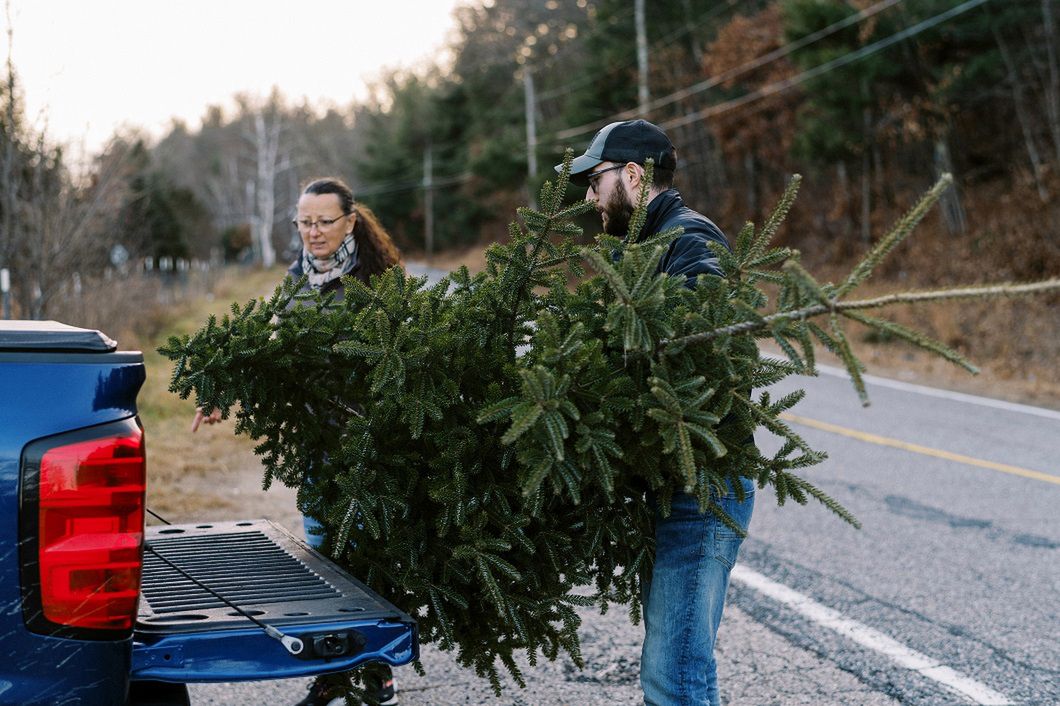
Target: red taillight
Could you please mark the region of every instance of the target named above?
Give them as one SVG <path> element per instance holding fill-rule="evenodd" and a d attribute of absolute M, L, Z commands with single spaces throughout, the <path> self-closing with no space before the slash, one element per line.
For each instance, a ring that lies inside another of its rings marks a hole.
<path fill-rule="evenodd" d="M 39 527 L 38 544 L 41 602 L 44 617 L 52 623 L 78 628 L 113 630 L 130 630 L 136 617 L 142 561 L 145 479 L 145 451 L 142 431 L 135 427 L 120 435 L 82 441 L 49 448 L 41 457 L 39 483 Z"/>

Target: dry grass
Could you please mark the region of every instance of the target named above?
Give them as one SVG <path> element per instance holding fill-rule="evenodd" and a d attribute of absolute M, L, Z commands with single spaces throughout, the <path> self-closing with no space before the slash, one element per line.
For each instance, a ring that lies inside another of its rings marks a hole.
<path fill-rule="evenodd" d="M 884 339 L 856 324 L 849 328 L 855 351 L 873 374 L 959 391 L 1056 409 L 1060 408 L 1060 297 L 1055 294 L 974 301 L 935 302 L 929 305 L 891 307 L 871 314 L 915 328 L 958 351 L 981 371 L 975 376 L 900 339 Z M 962 267 L 963 263 L 946 263 L 938 266 L 942 273 L 928 278 L 917 278 L 913 272 L 883 273 L 864 284 L 854 295 L 858 299 L 917 289 L 939 289 L 976 282 L 1003 281 L 1004 277 L 973 276 L 971 268 Z M 848 271 L 843 266 L 816 268 L 821 281 L 838 281 Z M 838 363 L 825 353 L 821 360 Z"/>
<path fill-rule="evenodd" d="M 193 435 L 189 428 L 195 409 L 191 400 L 182 400 L 168 391 L 173 363 L 155 351 L 171 335 L 190 333 L 202 325 L 209 314 L 223 315 L 234 301 L 244 302 L 270 294 L 283 275 L 283 269 L 277 268 L 269 271 L 229 269 L 218 282 L 212 295 L 202 296 L 155 314 L 154 335 L 142 341 L 121 339 L 122 348 L 139 347 L 143 349 L 147 371 L 147 380 L 138 398 L 140 414 L 147 435 L 148 455 L 148 507 L 172 522 L 182 522 L 261 517 L 268 517 L 290 527 L 296 527 L 300 520 L 295 507 L 293 490 L 277 486 L 267 492 L 261 490 L 262 469 L 250 439 L 234 436 L 232 420 L 213 426 L 203 426 Z"/>
<path fill-rule="evenodd" d="M 975 376 L 901 341 L 871 342 L 863 330 L 858 348 L 863 361 L 877 374 L 946 388 L 1060 410 L 1060 322 L 1055 304 L 1042 301 L 1009 300 L 964 304 L 948 303 L 926 308 L 922 311 L 896 311 L 892 319 L 913 325 L 956 349 L 981 370 Z"/>

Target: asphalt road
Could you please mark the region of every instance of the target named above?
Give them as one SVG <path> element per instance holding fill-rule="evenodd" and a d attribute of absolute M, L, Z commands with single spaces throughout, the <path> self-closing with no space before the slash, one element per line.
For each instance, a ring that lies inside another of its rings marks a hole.
<path fill-rule="evenodd" d="M 762 490 L 733 581 L 717 648 L 723 703 L 739 706 L 1016 703 L 1041 705 L 1060 704 L 1060 465 L 1060 413 L 892 384 L 870 382 L 871 407 L 863 409 L 846 378 L 826 371 L 818 379 L 797 378 L 777 391 L 807 388 L 808 398 L 795 408 L 790 424 L 815 448 L 827 450 L 831 458 L 803 475 L 852 511 L 864 525 L 853 529 L 819 505 L 777 507 L 771 494 Z M 402 704 L 638 704 L 637 675 L 641 629 L 615 610 L 605 616 L 585 611 L 582 638 L 587 667 L 583 672 L 562 661 L 528 670 L 528 689 L 509 686 L 501 698 L 492 696 L 488 684 L 456 666 L 448 655 L 424 649 L 425 677 L 403 667 L 398 673 Z M 306 679 L 275 682 L 192 686 L 193 704 L 293 704 L 304 694 Z M 775 449 L 776 442 L 765 435 L 758 440 L 763 449 Z"/>
<path fill-rule="evenodd" d="M 1031 704 L 1060 704 L 1060 466 L 1060 413 L 870 383 L 871 407 L 862 409 L 848 381 L 840 375 L 826 374 L 817 379 L 796 381 L 782 388 L 806 387 L 810 394 L 795 410 L 792 425 L 813 447 L 829 451 L 830 459 L 804 475 L 855 513 L 865 527 L 851 531 L 823 507 L 781 508 L 760 501 L 741 558 L 744 566 L 902 644 L 939 666 L 975 681 L 962 694 L 874 649 L 866 648 L 758 590 L 748 581 L 734 581 L 729 601 L 797 647 L 813 651 L 875 689 L 904 703 L 935 704 L 1009 702 Z"/>

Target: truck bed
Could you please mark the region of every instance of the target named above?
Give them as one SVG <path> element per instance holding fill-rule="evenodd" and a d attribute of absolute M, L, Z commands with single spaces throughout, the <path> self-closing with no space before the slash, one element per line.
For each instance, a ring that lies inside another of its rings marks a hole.
<path fill-rule="evenodd" d="M 0 545 L 0 603 L 7 607 L 0 622 L 8 658 L 0 662 L 0 703 L 107 705 L 125 703 L 132 679 L 142 682 L 135 690 L 153 698 L 157 680 L 170 683 L 275 679 L 347 670 L 369 660 L 401 665 L 418 657 L 416 622 L 283 529 L 263 519 L 142 528 L 148 453 L 135 402 L 147 374 L 141 352 L 117 350 L 117 343 L 99 332 L 52 322 L 0 320 Z"/>
<path fill-rule="evenodd" d="M 134 638 L 132 678 L 182 682 L 247 680 L 312 674 L 346 669 L 366 661 L 382 661 L 396 666 L 417 658 L 415 621 L 278 525 L 266 520 L 250 520 L 147 527 L 141 602 Z M 302 640 L 306 647 L 304 654 L 294 655 L 245 615 Z"/>

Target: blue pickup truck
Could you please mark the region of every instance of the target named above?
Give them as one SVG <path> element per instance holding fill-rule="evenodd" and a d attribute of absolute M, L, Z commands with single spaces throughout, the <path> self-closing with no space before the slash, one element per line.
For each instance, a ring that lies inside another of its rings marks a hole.
<path fill-rule="evenodd" d="M 280 527 L 266 520 L 233 520 L 185 525 L 145 525 L 145 487 L 149 481 L 148 438 L 137 414 L 136 398 L 146 374 L 141 352 L 118 352 L 115 342 L 99 332 L 51 322 L 0 321 L 0 546 L 0 635 L 0 704 L 187 704 L 187 684 L 296 677 L 345 670 L 368 661 L 402 665 L 419 656 L 415 621 Z"/>

